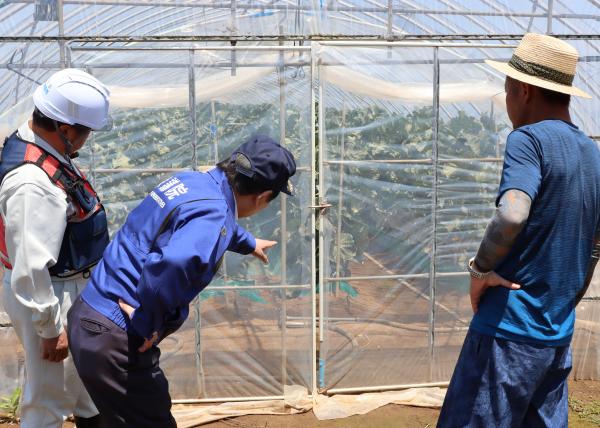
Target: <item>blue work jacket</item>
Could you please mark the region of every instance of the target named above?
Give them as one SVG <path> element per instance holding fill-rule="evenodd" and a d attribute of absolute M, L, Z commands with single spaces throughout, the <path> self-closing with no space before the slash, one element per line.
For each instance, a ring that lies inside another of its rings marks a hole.
<path fill-rule="evenodd" d="M 125 330 L 132 330 L 140 336 L 148 338 L 156 331 L 161 338 L 174 331 L 182 325 L 189 313 L 188 305 L 211 281 L 219 267 L 224 254 L 228 250 L 247 255 L 254 251 L 256 245 L 254 237 L 236 222 L 236 209 L 234 195 L 223 171 L 216 168 L 207 173 L 185 172 L 176 175 L 159 184 L 129 215 L 125 223 L 105 250 L 102 261 L 98 264 L 82 294 L 83 300 L 94 309 Z M 119 298 L 135 308 L 131 321 L 118 305 Z"/>

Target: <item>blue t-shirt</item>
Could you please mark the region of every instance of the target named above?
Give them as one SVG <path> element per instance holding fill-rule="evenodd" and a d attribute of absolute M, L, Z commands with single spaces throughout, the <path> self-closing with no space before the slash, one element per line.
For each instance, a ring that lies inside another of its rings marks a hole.
<path fill-rule="evenodd" d="M 558 120 L 546 120 L 516 129 L 508 136 L 498 199 L 509 189 L 519 189 L 531 197 L 532 203 L 528 221 L 508 254 L 495 270 L 501 276 L 522 286 L 520 290 L 512 290 L 502 287 L 490 288 L 483 296 L 478 310 L 470 326 L 478 332 L 516 341 L 553 346 L 569 345 L 573 333 L 575 316 L 574 305 L 576 296 L 582 289 L 591 255 L 594 234 L 599 225 L 600 209 L 600 152 L 596 144 L 572 124 Z"/>

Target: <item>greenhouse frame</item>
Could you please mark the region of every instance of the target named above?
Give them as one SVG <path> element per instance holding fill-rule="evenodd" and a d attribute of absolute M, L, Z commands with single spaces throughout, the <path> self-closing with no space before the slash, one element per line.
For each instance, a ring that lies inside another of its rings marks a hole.
<path fill-rule="evenodd" d="M 504 77 L 483 63 L 485 59 L 507 60 L 525 32 L 553 34 L 577 47 L 580 57 L 575 85 L 594 96 L 592 100 L 572 100 L 573 122 L 596 141 L 600 141 L 600 0 L 457 0 L 303 0 L 197 1 L 175 0 L 0 0 L 0 132 L 5 138 L 32 114 L 31 92 L 54 72 L 65 67 L 81 68 L 95 75 L 111 89 L 111 125 L 93 135 L 78 159 L 105 202 L 112 233 L 123 223 L 129 211 L 157 184 L 180 170 L 208 170 L 254 133 L 267 133 L 294 152 L 298 165 L 294 196 L 281 195 L 266 212 L 242 224 L 259 237 L 279 241 L 268 265 L 229 253 L 219 275 L 194 302 L 185 326 L 162 343 L 162 365 L 169 379 L 174 402 L 185 403 L 281 399 L 286 385 L 301 385 L 311 394 L 335 394 L 447 385 L 472 315 L 465 262 L 475 253 L 494 208 L 506 138 L 511 129 L 505 110 Z M 575 378 L 599 379 L 600 283 L 596 278 L 579 307 L 573 349 Z M 10 394 L 23 374 L 22 360 L 14 351 L 18 341 L 2 311 L 0 298 L 0 395 Z"/>

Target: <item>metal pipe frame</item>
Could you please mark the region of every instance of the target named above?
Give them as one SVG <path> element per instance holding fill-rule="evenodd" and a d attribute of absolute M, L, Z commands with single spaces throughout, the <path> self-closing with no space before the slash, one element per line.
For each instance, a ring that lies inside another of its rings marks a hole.
<path fill-rule="evenodd" d="M 391 385 L 387 385 L 364 387 L 333 388 L 320 391 L 326 395 L 343 394 L 353 393 L 370 392 L 374 392 L 400 390 L 414 388 L 441 387 L 446 387 L 450 384 L 447 380 L 446 382 L 437 382 L 423 383 L 409 384 Z"/>
<path fill-rule="evenodd" d="M 433 163 L 432 159 L 367 159 L 363 160 L 328 160 L 324 161 L 325 164 L 338 165 L 353 165 L 376 164 L 431 164 Z M 499 163 L 504 162 L 502 158 L 489 157 L 487 158 L 457 158 L 439 159 L 437 160 L 438 164 L 448 163 L 467 162 Z"/>
<path fill-rule="evenodd" d="M 324 148 L 325 131 L 324 112 L 324 89 L 325 83 L 321 79 L 319 72 L 318 81 L 318 105 L 319 109 L 318 114 L 318 131 L 319 139 L 318 143 L 319 149 L 318 167 L 319 175 L 318 187 L 319 191 L 319 202 L 323 202 L 324 188 L 325 181 L 323 177 L 324 169 L 324 159 L 325 155 Z M 327 255 L 324 254 L 324 222 L 323 213 L 319 211 L 319 301 L 319 319 L 323 320 L 324 314 L 324 300 L 327 294 L 324 288 L 324 275 L 325 262 Z M 323 343 L 324 337 L 324 327 L 322 321 L 319 326 L 319 342 Z"/>
<path fill-rule="evenodd" d="M 293 285 L 287 284 L 285 285 L 264 285 L 232 286 L 206 286 L 205 290 L 259 290 L 267 290 L 298 289 L 310 289 L 311 285 L 307 284 Z"/>
<path fill-rule="evenodd" d="M 58 31 L 60 37 L 64 37 L 64 17 L 63 0 L 58 0 L 56 5 L 57 9 L 58 21 Z M 66 68 L 66 57 L 65 42 L 59 42 L 59 53 L 61 68 Z"/>
<path fill-rule="evenodd" d="M 439 47 L 433 47 L 433 84 L 434 88 L 433 95 L 433 116 L 432 133 L 433 140 L 432 149 L 433 183 L 431 208 L 432 206 L 432 236 L 431 240 L 429 288 L 430 296 L 430 316 L 429 347 L 430 381 L 433 381 L 434 363 L 435 337 L 436 281 L 437 233 L 437 216 L 438 194 L 438 154 L 439 132 L 440 102 L 440 78 Z"/>
<path fill-rule="evenodd" d="M 279 142 L 281 146 L 285 146 L 286 128 L 286 88 L 284 51 L 280 49 L 279 54 L 278 74 L 279 88 L 279 132 Z M 287 195 L 281 192 L 280 197 L 281 218 L 280 223 L 281 230 L 280 234 L 281 246 L 280 258 L 281 278 L 281 285 L 287 284 Z M 285 321 L 287 316 L 287 294 L 285 289 L 281 289 L 280 292 L 282 298 L 281 313 L 281 344 L 282 354 L 281 358 L 282 384 L 284 387 L 287 383 L 287 326 Z"/>
<path fill-rule="evenodd" d="M 442 41 L 495 41 L 512 40 L 517 41 L 522 39 L 523 34 L 464 34 L 454 33 L 445 35 L 439 34 L 406 34 L 394 35 L 388 38 L 383 35 L 360 34 L 352 35 L 326 34 L 300 35 L 252 35 L 226 36 L 218 35 L 196 36 L 58 36 L 0 36 L 0 43 L 25 42 L 53 42 L 68 41 L 84 43 L 129 43 L 152 42 L 258 42 L 273 41 L 296 42 L 307 42 L 311 41 L 332 43 L 336 41 L 344 41 L 351 43 L 358 41 L 384 43 L 388 43 L 412 41 L 429 41 L 433 40 Z M 553 34 L 553 36 L 564 40 L 600 40 L 600 34 Z"/>
<path fill-rule="evenodd" d="M 192 170 L 197 170 L 197 134 L 196 111 L 195 71 L 194 62 L 195 50 L 189 50 L 188 79 L 189 101 L 189 112 L 191 136 L 191 142 L 192 154 L 191 158 Z M 198 393 L 201 397 L 206 394 L 204 373 L 203 368 L 201 335 L 201 302 L 199 298 L 195 298 L 194 311 L 196 316 L 194 321 L 195 327 L 195 360 L 197 385 L 199 389 Z"/>
<path fill-rule="evenodd" d="M 315 233 L 317 222 L 317 210 L 313 209 L 310 217 L 312 234 L 311 232 L 311 303 L 311 344 L 312 348 L 311 369 L 311 388 L 313 396 L 316 396 L 318 387 L 317 382 L 317 348 L 316 344 L 317 338 L 316 320 L 317 316 L 317 295 L 316 291 L 317 285 L 317 281 L 315 269 L 317 268 L 316 245 L 317 245 Z M 315 52 L 312 50 L 316 47 L 311 45 L 311 63 L 310 67 L 311 73 L 310 96 L 311 102 L 311 117 L 310 121 L 311 125 L 311 162 L 310 166 L 311 186 L 310 200 L 312 206 L 316 206 L 317 202 L 316 200 L 317 178 L 316 172 L 317 168 L 316 149 L 316 137 L 315 133 L 316 127 L 316 110 L 317 98 L 316 71 Z"/>
<path fill-rule="evenodd" d="M 546 15 L 547 19 L 547 29 L 546 33 L 549 35 L 552 34 L 553 8 L 553 4 L 554 0 L 548 0 L 548 6 Z"/>
<path fill-rule="evenodd" d="M 342 229 L 343 201 L 344 173 L 344 168 L 342 167 L 339 171 L 339 176 L 338 187 L 339 191 L 338 198 L 337 221 L 336 240 L 336 276 L 341 276 L 340 272 L 341 262 L 341 243 Z M 340 150 L 340 157 L 343 162 L 345 156 L 345 133 L 341 133 Z M 346 106 L 344 101 L 342 107 L 341 127 L 344 129 L 346 125 Z"/>
<path fill-rule="evenodd" d="M 202 404 L 228 402 L 237 402 L 260 401 L 283 400 L 285 396 L 281 395 L 276 396 L 261 396 L 239 397 L 220 397 L 210 398 L 188 399 L 174 399 L 170 401 L 174 404 Z"/>
<path fill-rule="evenodd" d="M 94 171 L 96 173 L 115 174 L 122 173 L 166 173 L 175 172 L 190 171 L 193 169 L 190 167 L 186 168 L 95 168 Z M 206 172 L 214 168 L 214 165 L 199 165 L 196 169 L 197 171 Z M 300 171 L 307 171 L 310 169 L 307 167 L 300 167 L 295 170 Z M 84 170 L 89 171 L 90 169 L 83 168 Z"/>
<path fill-rule="evenodd" d="M 109 0 L 63 0 L 64 5 L 117 6 L 139 7 L 190 8 L 202 8 L 230 10 L 235 20 L 234 12 L 238 9 L 246 12 L 252 9 L 286 11 L 303 11 L 314 12 L 315 6 L 296 4 L 280 4 L 273 2 L 268 4 L 262 3 L 249 3 L 237 5 L 235 1 L 229 2 L 203 2 L 185 3 L 162 1 L 145 2 L 141 1 Z M 343 12 L 393 14 L 428 15 L 446 15 L 479 16 L 539 17 L 543 18 L 548 15 L 544 13 L 536 13 L 501 11 L 496 12 L 485 11 L 435 9 L 406 8 L 392 7 L 390 1 L 390 6 L 374 6 L 368 7 L 360 6 L 359 7 L 335 4 L 331 9 L 327 9 L 328 13 Z M 598 15 L 590 14 L 559 14 L 563 18 L 577 17 L 575 18 L 599 19 Z M 36 0 L 7 0 L 4 4 L 32 4 Z"/>
<path fill-rule="evenodd" d="M 324 279 L 329 282 L 352 281 L 377 280 L 404 279 L 409 279 L 428 278 L 430 275 L 430 273 L 417 273 L 413 274 L 399 274 L 381 275 L 363 276 L 341 277 L 330 277 Z M 437 272 L 435 277 L 451 277 L 468 276 L 468 272 L 457 271 L 459 272 Z"/>
<path fill-rule="evenodd" d="M 144 62 L 116 63 L 115 62 L 90 64 L 86 62 L 80 62 L 74 61 L 71 66 L 79 68 L 108 69 L 120 68 L 125 69 L 137 68 L 150 69 L 187 69 L 189 66 L 185 63 L 154 63 Z M 197 63 L 195 67 L 208 68 L 219 68 L 217 69 L 237 67 L 238 68 L 256 68 L 275 67 L 278 65 L 271 63 L 250 63 L 246 64 L 234 63 L 226 61 L 215 63 Z M 52 64 L 44 64 L 44 66 L 37 66 L 33 64 L 22 64 L 14 65 L 10 63 L 0 64 L 0 68 L 12 70 L 33 69 L 55 69 L 61 67 L 52 67 Z M 300 67 L 309 66 L 308 62 L 292 61 L 284 63 L 286 67 Z"/>
<path fill-rule="evenodd" d="M 84 62 L 71 62 L 71 66 L 77 68 L 84 68 L 86 67 L 98 69 L 105 68 L 155 68 L 160 69 L 164 68 L 171 69 L 187 68 L 189 66 L 184 63 L 157 63 L 139 62 L 117 63 L 101 63 L 91 64 Z M 23 70 L 30 69 L 35 70 L 42 69 L 55 70 L 60 68 L 60 63 L 21 64 L 5 63 L 0 63 L 0 68 L 14 70 Z M 431 60 L 386 60 L 382 61 L 355 61 L 352 65 L 426 65 L 431 64 Z M 451 64 L 484 64 L 484 58 L 479 59 L 444 59 L 440 60 L 440 65 Z M 205 68 L 227 68 L 233 65 L 230 61 L 215 63 L 196 63 L 195 66 Z M 277 64 L 269 63 L 249 63 L 247 64 L 236 62 L 235 66 L 251 68 L 260 67 L 275 67 Z M 600 62 L 600 56 L 583 56 L 579 58 L 579 63 L 585 63 Z M 291 62 L 286 62 L 285 66 L 296 67 L 310 66 L 309 61 L 293 61 Z M 319 65 L 324 66 L 334 66 L 347 65 L 347 62 L 337 61 L 324 61 Z M 489 58 L 489 59 L 501 61 L 508 61 L 509 58 Z"/>
<path fill-rule="evenodd" d="M 320 43 L 322 46 L 351 47 L 425 47 L 464 48 L 514 49 L 517 45 L 505 44 L 466 43 L 462 42 L 440 42 L 418 41 L 407 41 L 403 40 L 399 41 L 382 41 L 376 40 L 372 41 L 350 40 L 338 40 L 336 41 L 324 41 Z"/>
<path fill-rule="evenodd" d="M 198 51 L 280 51 L 310 51 L 310 46 L 294 46 L 290 45 L 280 46 L 236 46 L 198 46 L 194 47 L 162 46 L 151 47 L 147 46 L 77 46 L 69 48 L 73 51 L 130 51 L 187 51 L 191 50 Z"/>

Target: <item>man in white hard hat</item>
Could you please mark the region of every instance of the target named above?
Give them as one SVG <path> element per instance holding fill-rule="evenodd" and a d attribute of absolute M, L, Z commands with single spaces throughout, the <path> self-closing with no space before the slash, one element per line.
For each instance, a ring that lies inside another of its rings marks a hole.
<path fill-rule="evenodd" d="M 86 284 L 91 268 L 99 261 L 108 242 L 107 224 L 104 209 L 92 187 L 71 160 L 86 141 L 92 130 L 99 130 L 107 124 L 110 91 L 99 81 L 85 72 L 67 68 L 52 75 L 46 83 L 37 88 L 33 96 L 35 108 L 31 119 L 5 140 L 0 159 L 0 258 L 5 267 L 3 293 L 4 307 L 25 350 L 25 380 L 21 401 L 21 428 L 60 428 L 68 415 L 74 414 L 77 428 L 100 427 L 100 416 L 84 387 L 68 354 L 65 314 Z"/>
<path fill-rule="evenodd" d="M 489 224 L 476 256 L 469 261 L 471 304 L 475 313 L 447 392 L 438 423 L 440 427 L 568 427 L 568 403 L 567 380 L 572 366 L 570 344 L 574 330 L 575 308 L 589 286 L 600 251 L 600 152 L 596 144 L 572 123 L 569 106 L 571 96 L 591 97 L 573 85 L 578 59 L 577 49 L 554 37 L 531 33 L 525 35 L 508 63 L 486 61 L 489 65 L 507 76 L 505 84 L 507 111 L 514 128 L 507 141 L 495 216 Z"/>

